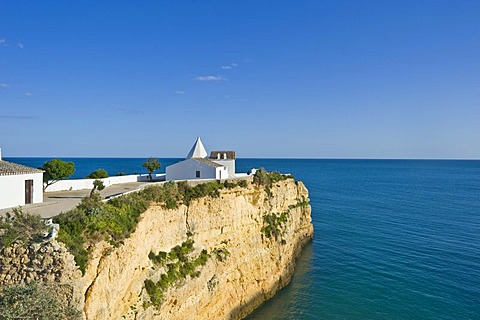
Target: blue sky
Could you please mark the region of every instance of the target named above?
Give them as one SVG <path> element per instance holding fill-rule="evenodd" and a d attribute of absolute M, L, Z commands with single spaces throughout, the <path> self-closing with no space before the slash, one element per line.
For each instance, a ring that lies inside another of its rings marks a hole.
<path fill-rule="evenodd" d="M 0 1 L 0 145 L 4 156 L 161 157 L 181 157 L 186 155 L 197 136 L 201 136 L 207 149 L 235 149 L 239 157 L 388 158 L 480 158 L 480 1 L 128 1 Z"/>

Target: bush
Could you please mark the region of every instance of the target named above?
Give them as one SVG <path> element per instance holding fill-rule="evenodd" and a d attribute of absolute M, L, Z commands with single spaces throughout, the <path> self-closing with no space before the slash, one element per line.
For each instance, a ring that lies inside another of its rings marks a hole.
<path fill-rule="evenodd" d="M 246 188 L 248 184 L 246 180 L 240 180 L 238 183 L 239 186 L 243 188 Z"/>
<path fill-rule="evenodd" d="M 145 211 L 148 206 L 148 202 L 135 192 L 126 196 L 113 199 L 106 203 L 101 202 L 101 197 L 97 194 L 86 198 L 74 209 L 68 212 L 60 214 L 54 218 L 55 223 L 59 223 L 61 225 L 58 237 L 58 241 L 65 243 L 69 250 L 74 255 L 76 263 L 84 274 L 88 260 L 88 254 L 85 248 L 88 244 L 91 245 L 101 240 L 107 240 L 114 245 L 118 245 L 134 231 L 141 213 Z"/>
<path fill-rule="evenodd" d="M 225 185 L 217 182 L 208 182 L 196 185 L 192 187 L 185 181 L 177 182 L 178 191 L 183 199 L 184 203 L 189 206 L 190 201 L 196 199 L 208 196 L 213 197 L 211 198 L 219 197 L 219 189 L 222 189 Z"/>
<path fill-rule="evenodd" d="M 109 176 L 107 171 L 103 169 L 97 169 L 97 170 L 89 174 L 86 178 L 93 179 L 98 179 L 107 178 Z"/>
<path fill-rule="evenodd" d="M 164 297 L 164 292 L 170 287 L 176 284 L 181 280 L 185 279 L 189 276 L 192 278 L 198 277 L 200 273 L 197 268 L 205 265 L 210 256 L 206 250 L 202 250 L 200 254 L 194 258 L 191 258 L 190 255 L 193 251 L 194 240 L 188 238 L 187 240 L 171 249 L 169 253 L 160 251 L 156 256 L 153 252 L 149 252 L 149 258 L 155 265 L 166 267 L 166 273 L 162 274 L 159 281 L 155 282 L 149 279 L 145 280 L 144 285 L 147 292 L 150 298 L 150 302 L 154 307 L 158 309 L 163 301 Z"/>
<path fill-rule="evenodd" d="M 18 241 L 26 242 L 40 238 L 42 238 L 44 233 L 47 231 L 47 227 L 39 216 L 25 213 L 20 209 L 13 209 L 13 214 L 7 212 L 6 216 L 0 216 L 0 248 L 9 247 L 13 242 Z"/>
<path fill-rule="evenodd" d="M 225 248 L 215 248 L 212 253 L 214 254 L 218 261 L 219 260 L 221 262 L 225 261 L 230 254 L 228 250 Z"/>
<path fill-rule="evenodd" d="M 104 204 L 101 197 L 98 193 L 95 193 L 88 197 L 83 198 L 81 202 L 77 205 L 77 209 L 81 210 L 87 214 L 87 215 L 96 214 L 100 212 L 104 207 Z"/>
<path fill-rule="evenodd" d="M 285 229 L 285 224 L 288 219 L 288 211 L 281 213 L 272 213 L 263 215 L 264 225 L 261 230 L 265 236 L 269 238 L 273 236 L 276 240 L 284 233 Z"/>
<path fill-rule="evenodd" d="M 295 178 L 291 175 L 284 175 L 278 172 L 268 172 L 263 168 L 259 168 L 261 169 L 257 170 L 253 178 L 253 182 L 258 185 L 264 186 L 266 191 L 267 195 L 271 197 L 272 196 L 271 189 L 273 183 L 284 180 L 290 179 L 294 179 Z"/>
<path fill-rule="evenodd" d="M 81 313 L 68 305 L 58 297 L 54 296 L 53 290 L 41 285 L 33 283 L 23 286 L 16 285 L 4 288 L 0 292 L 0 319 L 63 319 L 67 320 L 74 319 L 81 319 Z"/>

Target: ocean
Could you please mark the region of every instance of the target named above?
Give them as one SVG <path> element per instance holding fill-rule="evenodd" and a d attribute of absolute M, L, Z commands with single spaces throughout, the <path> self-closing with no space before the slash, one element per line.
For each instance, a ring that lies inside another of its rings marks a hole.
<path fill-rule="evenodd" d="M 315 232 L 314 240 L 304 250 L 297 263 L 297 267 L 291 283 L 253 313 L 248 319 L 475 319 L 480 319 L 480 161 L 420 160 L 365 160 L 237 159 L 237 172 L 243 172 L 259 167 L 292 174 L 309 188 Z M 99 168 L 105 169 L 112 175 L 119 173 L 145 173 L 141 165 L 145 159 L 103 159 L 77 158 L 73 160 L 77 169 L 74 177 L 80 178 Z M 9 158 L 8 160 L 39 168 L 47 158 Z M 180 159 L 159 159 L 163 167 Z"/>

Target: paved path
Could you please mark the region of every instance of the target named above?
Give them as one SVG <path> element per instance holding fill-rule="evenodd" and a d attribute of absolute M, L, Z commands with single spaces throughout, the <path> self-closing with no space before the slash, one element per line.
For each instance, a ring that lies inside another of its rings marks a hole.
<path fill-rule="evenodd" d="M 22 206 L 22 211 L 34 214 L 38 214 L 43 218 L 48 218 L 73 209 L 84 197 L 88 196 L 91 190 L 86 188 L 85 190 L 49 192 L 44 193 L 44 203 L 33 204 Z M 148 185 L 154 184 L 155 183 L 143 182 L 132 182 L 130 183 L 126 183 L 113 185 L 106 188 L 100 192 L 103 198 L 107 198 L 131 191 L 143 188 Z M 3 215 L 7 212 L 12 211 L 12 209 L 0 209 L 0 215 Z"/>

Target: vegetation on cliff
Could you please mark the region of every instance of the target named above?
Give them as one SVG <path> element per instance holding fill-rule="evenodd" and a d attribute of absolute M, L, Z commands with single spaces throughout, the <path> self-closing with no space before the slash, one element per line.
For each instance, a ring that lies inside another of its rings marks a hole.
<path fill-rule="evenodd" d="M 274 183 L 285 180 L 290 179 L 294 179 L 294 177 L 293 176 L 289 174 L 285 175 L 278 172 L 268 172 L 263 168 L 261 168 L 255 172 L 253 179 L 254 184 L 256 184 L 264 187 L 267 194 L 270 198 L 272 196 L 271 187 L 272 187 Z"/>
<path fill-rule="evenodd" d="M 263 234 L 268 238 L 273 237 L 277 240 L 284 233 L 285 229 L 285 225 L 287 221 L 289 216 L 288 217 L 289 212 L 287 211 L 280 213 L 265 213 L 263 217 L 264 223 L 262 230 Z"/>
<path fill-rule="evenodd" d="M 37 238 L 42 238 L 44 233 L 47 231 L 47 227 L 38 215 L 32 215 L 24 212 L 20 209 L 15 208 L 12 213 L 7 212 L 5 216 L 0 216 L 0 249 L 11 246 L 13 242 L 19 241 L 24 243 Z"/>
<path fill-rule="evenodd" d="M 56 287 L 49 287 L 32 282 L 26 285 L 20 286 L 15 285 L 4 288 L 0 291 L 0 319 L 10 320 L 11 319 L 62 319 L 67 320 L 81 319 L 81 313 L 69 305 L 55 294 Z"/>
<path fill-rule="evenodd" d="M 189 205 L 192 200 L 207 196 L 218 197 L 220 188 L 232 188 L 238 186 L 247 186 L 244 180 L 237 183 L 231 182 L 208 182 L 192 186 L 184 181 L 176 183 L 170 182 L 157 186 L 152 186 L 133 193 L 103 202 L 98 194 L 94 193 L 91 197 L 85 198 L 75 209 L 59 215 L 54 218 L 54 222 L 61 225 L 58 240 L 64 243 L 73 255 L 78 266 L 84 274 L 88 261 L 88 248 L 101 240 L 109 241 L 112 245 L 117 246 L 135 230 L 140 216 L 152 203 L 160 203 L 167 209 L 175 209 L 182 203 Z"/>
<path fill-rule="evenodd" d="M 144 282 L 145 289 L 149 296 L 151 305 L 157 308 L 159 308 L 164 299 L 164 293 L 168 288 L 177 284 L 188 277 L 194 278 L 200 276 L 200 271 L 198 271 L 198 267 L 205 265 L 210 255 L 206 250 L 202 250 L 197 256 L 192 257 L 194 241 L 191 239 L 187 239 L 187 240 L 171 249 L 169 253 L 160 251 L 157 255 L 150 251 L 149 258 L 156 266 L 164 269 L 166 273 L 162 273 L 159 280 L 155 282 L 149 279 Z M 143 306 L 148 307 L 149 303 Z"/>
<path fill-rule="evenodd" d="M 193 239 L 189 238 L 180 245 L 175 246 L 168 252 L 161 251 L 156 254 L 150 251 L 149 258 L 157 268 L 163 268 L 165 272 L 161 274 L 160 279 L 155 282 L 150 279 L 145 280 L 144 285 L 145 289 L 149 296 L 150 300 L 150 304 L 145 304 L 144 307 L 151 305 L 158 309 L 161 305 L 164 299 L 164 294 L 168 288 L 177 285 L 189 277 L 194 278 L 200 275 L 199 267 L 204 266 L 209 258 L 213 256 L 221 262 L 225 261 L 231 253 L 225 248 L 214 248 L 210 254 L 204 249 L 198 255 L 191 257 L 194 250 L 194 243 Z M 210 287 L 214 282 L 210 281 Z"/>
<path fill-rule="evenodd" d="M 286 229 L 286 224 L 289 218 L 290 210 L 296 208 L 308 207 L 309 203 L 308 199 L 301 198 L 303 199 L 298 199 L 298 202 L 289 206 L 287 210 L 281 213 L 272 212 L 270 213 L 265 213 L 263 216 L 263 221 L 264 225 L 261 230 L 263 234 L 268 238 L 275 238 L 275 240 L 281 239 L 283 244 L 284 240 L 282 237 Z"/>

